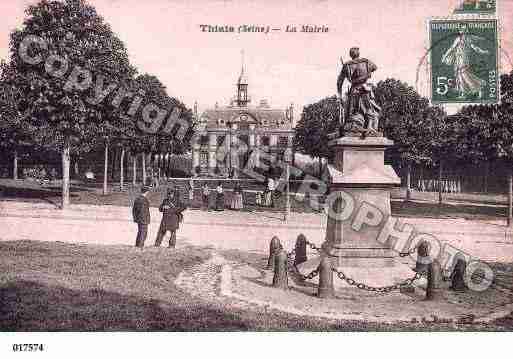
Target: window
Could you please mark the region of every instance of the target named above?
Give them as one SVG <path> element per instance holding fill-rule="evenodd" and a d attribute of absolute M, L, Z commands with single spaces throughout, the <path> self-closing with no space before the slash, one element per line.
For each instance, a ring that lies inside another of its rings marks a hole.
<path fill-rule="evenodd" d="M 207 167 L 208 165 L 208 152 L 204 151 L 202 152 L 200 152 L 200 166 L 203 167 Z"/>
<path fill-rule="evenodd" d="M 200 144 L 203 145 L 208 145 L 209 143 L 209 139 L 208 135 L 202 135 L 200 138 Z"/>
<path fill-rule="evenodd" d="M 226 136 L 224 135 L 218 135 L 217 138 L 217 146 L 220 147 L 224 144 Z"/>
<path fill-rule="evenodd" d="M 261 140 L 261 144 L 264 146 L 269 146 L 270 144 L 270 140 L 269 136 L 263 136 Z"/>
<path fill-rule="evenodd" d="M 282 137 L 279 137 L 279 146 L 282 147 L 287 147 L 288 145 L 288 137 L 284 136 L 280 136 Z"/>

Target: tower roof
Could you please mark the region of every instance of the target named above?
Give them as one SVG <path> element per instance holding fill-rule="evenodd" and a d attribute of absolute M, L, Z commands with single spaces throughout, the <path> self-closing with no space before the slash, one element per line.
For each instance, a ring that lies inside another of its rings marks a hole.
<path fill-rule="evenodd" d="M 241 55 L 242 59 L 241 64 L 241 72 L 237 82 L 238 85 L 244 84 L 247 85 L 248 83 L 248 81 L 247 76 L 245 72 L 244 59 L 244 51 L 241 51 Z"/>

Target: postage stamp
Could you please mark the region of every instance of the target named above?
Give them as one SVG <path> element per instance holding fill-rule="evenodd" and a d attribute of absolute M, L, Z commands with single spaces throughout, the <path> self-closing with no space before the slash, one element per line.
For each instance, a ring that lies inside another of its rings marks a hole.
<path fill-rule="evenodd" d="M 497 0 L 484 0 L 486 1 L 478 0 L 462 0 L 454 11 L 455 14 L 478 14 L 495 15 L 497 11 Z"/>
<path fill-rule="evenodd" d="M 498 103 L 500 98 L 499 93 L 499 58 L 498 53 L 499 47 L 497 19 L 430 19 L 429 24 L 430 58 L 431 88 L 431 99 L 433 104 L 454 103 L 465 103 L 488 104 Z"/>

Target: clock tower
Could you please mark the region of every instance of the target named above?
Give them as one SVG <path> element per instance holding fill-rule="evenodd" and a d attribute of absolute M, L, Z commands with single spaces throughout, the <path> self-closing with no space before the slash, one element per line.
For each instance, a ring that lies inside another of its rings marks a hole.
<path fill-rule="evenodd" d="M 248 94 L 248 82 L 244 67 L 244 54 L 242 51 L 242 60 L 241 73 L 238 79 L 237 84 L 237 95 L 236 100 L 237 106 L 242 107 L 246 107 L 247 105 L 250 101 Z"/>

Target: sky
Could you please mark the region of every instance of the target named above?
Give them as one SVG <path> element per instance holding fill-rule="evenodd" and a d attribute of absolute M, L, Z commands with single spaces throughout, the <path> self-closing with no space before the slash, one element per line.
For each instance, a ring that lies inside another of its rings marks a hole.
<path fill-rule="evenodd" d="M 216 104 L 226 105 L 235 93 L 235 84 L 240 73 L 242 49 L 249 83 L 249 92 L 254 104 L 265 98 L 274 107 L 285 107 L 293 103 L 296 119 L 304 106 L 336 93 L 336 80 L 340 67 L 340 57 L 347 61 L 350 47 L 359 46 L 362 56 L 370 59 L 378 65 L 378 70 L 373 77 L 374 82 L 391 77 L 399 79 L 417 87 L 420 93 L 426 95 L 426 64 L 420 62 L 428 47 L 427 18 L 448 16 L 461 0 L 369 0 L 353 1 L 331 0 L 263 0 L 258 1 L 240 0 L 235 1 L 201 0 L 194 1 L 176 0 L 88 0 L 125 43 L 131 60 L 140 73 L 154 74 L 166 85 L 169 95 L 177 97 L 190 108 L 197 101 L 201 111 Z M 23 26 L 24 10 L 28 4 L 38 2 L 33 0 L 1 0 L 0 5 L 0 58 L 8 58 L 9 33 L 15 28 Z M 503 53 L 513 53 L 513 0 L 501 0 L 499 6 Z M 264 33 L 241 33 L 201 32 L 201 24 L 228 26 L 253 25 L 282 29 L 278 32 Z M 304 24 L 326 26 L 329 30 L 324 33 L 288 33 L 284 31 L 287 25 L 300 27 Z M 503 56 L 502 72 L 512 71 L 511 63 Z M 417 72 L 421 80 L 416 82 Z"/>

